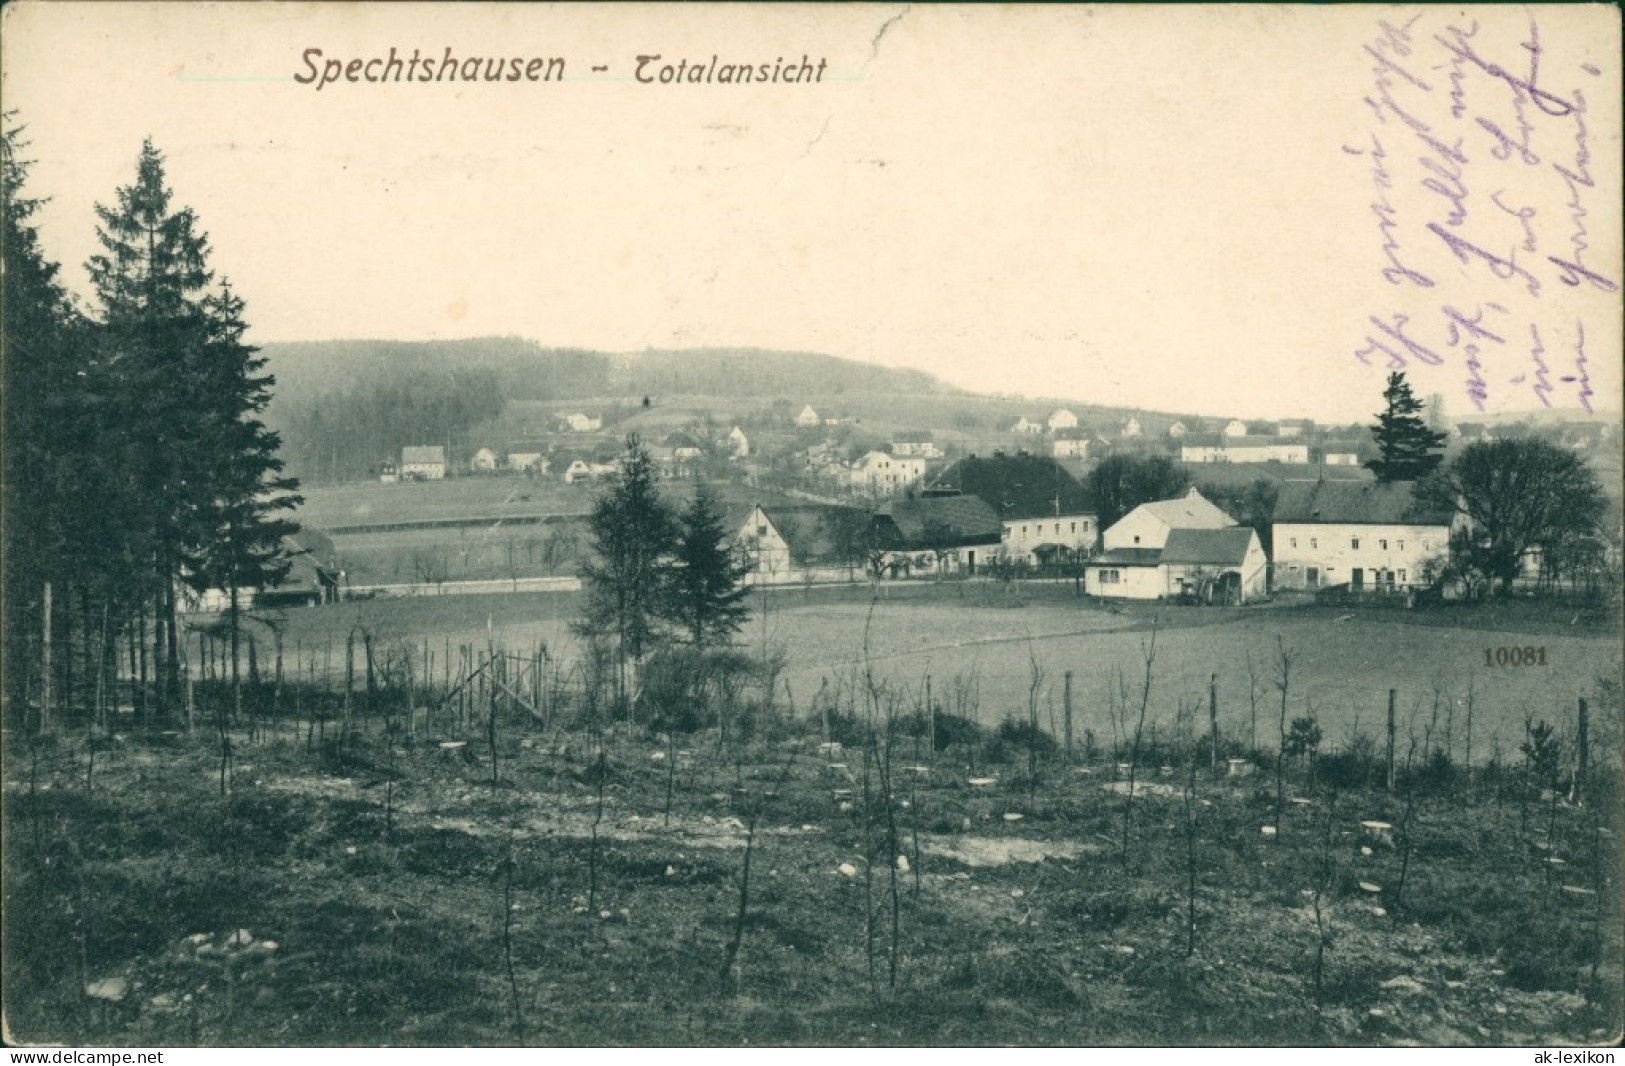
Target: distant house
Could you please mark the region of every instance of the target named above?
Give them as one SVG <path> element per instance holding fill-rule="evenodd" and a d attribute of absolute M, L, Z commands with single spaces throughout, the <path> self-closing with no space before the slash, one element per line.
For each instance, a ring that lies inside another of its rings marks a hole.
<path fill-rule="evenodd" d="M 739 459 L 749 458 L 751 451 L 751 447 L 749 439 L 739 426 L 735 425 L 726 437 L 727 444 L 731 451 L 732 458 Z"/>
<path fill-rule="evenodd" d="M 942 458 L 944 454 L 940 447 L 934 443 L 933 435 L 929 431 L 912 430 L 897 434 L 891 446 L 891 454 L 900 457 L 916 457 L 928 459 Z"/>
<path fill-rule="evenodd" d="M 1280 463 L 1307 464 L 1309 460 L 1309 446 L 1305 443 L 1283 443 L 1281 439 L 1274 436 L 1251 435 L 1242 437 L 1228 436 L 1217 438 L 1188 438 L 1181 444 L 1180 457 L 1182 462 L 1195 464 L 1218 463 Z"/>
<path fill-rule="evenodd" d="M 474 454 L 470 461 L 470 470 L 477 472 L 491 472 L 496 470 L 498 465 L 498 457 L 494 451 L 486 447 L 481 447 Z"/>
<path fill-rule="evenodd" d="M 663 443 L 667 447 L 671 448 L 675 457 L 680 460 L 691 462 L 702 458 L 705 453 L 699 441 L 688 433 L 679 431 L 668 435 Z"/>
<path fill-rule="evenodd" d="M 1136 418 L 1130 417 L 1121 424 L 1119 436 L 1123 437 L 1137 437 L 1141 435 L 1141 426 Z"/>
<path fill-rule="evenodd" d="M 1059 431 L 1050 442 L 1050 455 L 1055 458 L 1068 458 L 1085 459 L 1089 457 L 1091 449 L 1091 443 L 1086 432 L 1080 429 Z"/>
<path fill-rule="evenodd" d="M 596 480 L 615 475 L 619 469 L 619 463 L 606 455 L 578 455 L 559 456 L 556 464 L 561 471 L 563 483 L 570 484 Z"/>
<path fill-rule="evenodd" d="M 548 473 L 549 465 L 544 452 L 539 446 L 528 444 L 515 444 L 508 449 L 507 464 L 509 469 L 516 472 L 537 473 Z"/>
<path fill-rule="evenodd" d="M 1078 420 L 1074 413 L 1066 409 L 1060 409 L 1051 413 L 1047 421 L 1047 428 L 1052 433 L 1062 430 L 1072 430 L 1078 427 Z"/>
<path fill-rule="evenodd" d="M 1204 603 L 1244 604 L 1267 594 L 1268 560 L 1256 531 L 1251 526 L 1236 526 L 1222 529 L 1201 529 L 1179 528 L 1171 531 L 1161 553 L 1161 562 L 1170 595 L 1193 598 Z"/>
<path fill-rule="evenodd" d="M 875 542 L 883 551 L 882 564 L 888 576 L 905 576 L 918 568 L 937 573 L 940 558 L 940 572 L 974 575 L 979 564 L 985 566 L 999 550 L 1002 530 L 999 518 L 988 504 L 976 496 L 954 495 L 891 500 L 879 507 L 872 518 Z"/>
<path fill-rule="evenodd" d="M 1361 465 L 1360 458 L 1357 452 L 1339 451 L 1328 451 L 1323 454 L 1323 463 L 1329 466 L 1341 466 L 1356 467 Z"/>
<path fill-rule="evenodd" d="M 1169 437 L 1176 440 L 1182 439 L 1187 436 L 1189 430 L 1185 423 L 1181 421 L 1176 421 L 1169 427 L 1167 432 Z"/>
<path fill-rule="evenodd" d="M 797 427 L 807 428 L 819 426 L 822 421 L 814 408 L 810 404 L 804 406 L 800 413 L 795 417 L 794 422 Z"/>
<path fill-rule="evenodd" d="M 647 448 L 648 455 L 657 475 L 663 479 L 690 478 L 699 466 L 701 453 L 697 447 L 689 446 L 656 446 Z"/>
<path fill-rule="evenodd" d="M 760 504 L 756 504 L 743 522 L 735 527 L 731 543 L 750 561 L 752 573 L 765 578 L 789 572 L 792 562 L 791 548 L 788 541 L 777 525 Z"/>
<path fill-rule="evenodd" d="M 602 416 L 590 416 L 579 411 L 562 416 L 560 420 L 562 426 L 570 432 L 581 433 L 596 432 L 602 429 Z"/>
<path fill-rule="evenodd" d="M 1104 551 L 1086 564 L 1084 578 L 1085 592 L 1095 596 L 1140 599 L 1190 597 L 1205 603 L 1244 603 L 1263 594 L 1267 583 L 1267 560 L 1254 529 L 1242 526 L 1192 488 L 1183 496 L 1139 505 L 1103 533 Z"/>
<path fill-rule="evenodd" d="M 941 473 L 924 492 L 925 497 L 961 495 L 976 496 L 988 505 L 1000 521 L 1000 554 L 1007 559 L 1044 562 L 1092 554 L 1099 537 L 1098 511 L 1080 483 L 1052 457 L 1023 454 L 964 458 Z"/>
<path fill-rule="evenodd" d="M 443 446 L 407 446 L 402 449 L 402 455 L 399 471 L 401 477 L 411 480 L 443 480 L 446 473 L 445 450 Z"/>
<path fill-rule="evenodd" d="M 853 463 L 850 469 L 850 484 L 856 491 L 879 495 L 890 495 L 898 493 L 920 482 L 924 477 L 925 459 L 916 457 L 899 457 L 878 451 L 870 451 Z"/>
<path fill-rule="evenodd" d="M 1320 481 L 1287 483 L 1281 490 L 1270 531 L 1276 588 L 1311 589 L 1346 584 L 1353 590 L 1401 590 L 1423 585 L 1422 573 L 1427 560 L 1447 555 L 1453 518 L 1450 513 L 1416 501 L 1412 482 Z"/>
<path fill-rule="evenodd" d="M 1246 424 L 1239 420 L 1231 420 L 1225 424 L 1222 430 L 1222 435 L 1226 437 L 1244 437 L 1248 436 L 1248 429 Z"/>
<path fill-rule="evenodd" d="M 311 606 L 336 602 L 342 598 L 346 575 L 340 567 L 331 538 L 307 526 L 294 535 L 282 538 L 280 547 L 290 565 L 288 571 L 276 585 L 264 588 L 240 588 L 237 600 L 239 609 Z M 187 612 L 215 612 L 228 610 L 231 605 L 231 596 L 225 589 L 209 588 L 200 593 L 183 584 L 176 589 L 180 609 Z"/>
<path fill-rule="evenodd" d="M 1042 435 L 1046 428 L 1043 423 L 1030 421 L 1024 415 L 1012 426 L 1010 432 L 1017 435 Z"/>
<path fill-rule="evenodd" d="M 1276 435 L 1285 438 L 1294 438 L 1306 436 L 1313 433 L 1316 427 L 1313 420 L 1303 419 L 1287 419 L 1277 423 L 1275 429 Z"/>
<path fill-rule="evenodd" d="M 1193 486 L 1184 496 L 1141 504 L 1104 531 L 1102 538 L 1105 551 L 1124 548 L 1162 548 L 1173 529 L 1222 529 L 1237 525 L 1235 519 L 1203 497 Z"/>
<path fill-rule="evenodd" d="M 347 574 L 340 568 L 332 540 L 315 530 L 306 529 L 295 535 L 283 539 L 282 546 L 291 564 L 289 571 L 276 586 L 259 590 L 253 600 L 257 607 L 265 608 L 336 603 L 342 596 Z"/>
<path fill-rule="evenodd" d="M 1151 599 L 1181 598 L 1209 604 L 1245 604 L 1266 594 L 1268 563 L 1255 530 L 1245 525 L 1225 528 L 1176 528 L 1169 531 L 1162 548 L 1133 547 L 1109 549 L 1085 565 L 1084 582 L 1086 594 L 1108 598 Z"/>
<path fill-rule="evenodd" d="M 395 463 L 390 460 L 386 460 L 380 465 L 379 476 L 380 483 L 395 483 L 398 479 L 398 469 Z"/>

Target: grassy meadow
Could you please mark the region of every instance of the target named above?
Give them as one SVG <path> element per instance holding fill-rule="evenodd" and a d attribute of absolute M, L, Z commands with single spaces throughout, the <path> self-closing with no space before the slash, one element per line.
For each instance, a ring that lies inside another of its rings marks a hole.
<path fill-rule="evenodd" d="M 1436 613 L 1269 606 L 1234 610 L 1102 605 L 1074 599 L 1067 585 L 956 584 L 785 590 L 761 596 L 738 649 L 747 667 L 764 657 L 783 665 L 613 716 L 602 690 L 495 665 L 465 685 L 441 673 L 448 655 L 547 651 L 555 667 L 570 666 L 578 593 L 369 599 L 280 615 L 284 671 L 274 676 L 267 628 L 254 623 L 260 680 L 237 698 L 212 662 L 190 717 L 119 714 L 102 723 L 64 712 L 46 735 L 7 734 L 4 770 L 4 1013 L 10 1042 L 115 1045 L 1607 1045 L 1621 1035 L 1619 693 L 1596 680 L 1619 667 L 1617 629 L 1525 604 Z M 1274 753 L 1281 641 L 1291 659 L 1288 714 L 1314 713 L 1325 733 L 1318 755 Z M 1380 747 L 1350 743 L 1352 732 L 1379 733 L 1388 687 L 1399 690 L 1398 771 L 1389 787 Z M 1483 646 L 1544 646 L 1548 667 L 1484 670 Z M 1558 726 L 1547 758 L 1516 753 L 1526 714 Z M 1592 695 L 1588 760 L 1576 759 L 1575 701 Z M 1219 745 L 1197 701 L 1216 672 L 1220 697 Z M 1073 672 L 1074 745 L 1057 728 L 1065 671 Z M 1144 694 L 1147 732 L 1134 744 L 1121 733 Z M 1474 766 L 1465 766 L 1468 678 L 1473 690 Z M 916 715 L 927 675 L 940 716 Z M 347 646 L 357 651 L 352 685 L 343 684 Z M 1151 689 L 1140 688 L 1155 631 Z M 376 690 L 362 648 L 381 663 Z"/>
<path fill-rule="evenodd" d="M 1171 723 L 1179 708 L 1206 698 L 1210 676 L 1217 675 L 1221 726 L 1228 735 L 1272 746 L 1280 707 L 1278 680 L 1282 645 L 1292 658 L 1287 696 L 1289 717 L 1316 717 L 1329 744 L 1342 745 L 1356 730 L 1375 737 L 1385 726 L 1388 689 L 1394 689 L 1401 742 L 1430 728 L 1449 735 L 1458 759 L 1466 757 L 1468 691 L 1473 703 L 1473 761 L 1512 755 L 1527 717 L 1569 724 L 1580 699 L 1622 669 L 1618 631 L 1572 615 L 1511 607 L 1436 612 L 1277 606 L 1224 609 L 1100 603 L 1075 598 L 1067 584 L 883 584 L 872 603 L 869 586 L 780 590 L 751 596 L 752 618 L 738 638 L 742 654 L 784 656 L 780 697 L 799 714 L 809 714 L 867 668 L 901 698 L 903 710 L 922 705 L 926 677 L 941 708 L 990 724 L 1027 713 L 1035 661 L 1041 673 L 1037 695 L 1041 726 L 1056 734 L 1064 711 L 1064 675 L 1071 670 L 1075 731 L 1091 730 L 1103 746 L 1111 741 L 1124 687 L 1137 696 L 1154 627 L 1156 638 L 1149 723 Z M 555 660 L 576 660 L 581 652 L 569 627 L 581 610 L 578 593 L 384 598 L 286 613 L 284 654 L 315 661 L 317 673 L 337 668 L 348 633 L 371 632 L 380 643 L 434 652 L 440 670 L 448 647 L 493 645 L 526 653 L 543 644 Z M 1546 667 L 1484 667 L 1486 647 L 1545 647 Z"/>

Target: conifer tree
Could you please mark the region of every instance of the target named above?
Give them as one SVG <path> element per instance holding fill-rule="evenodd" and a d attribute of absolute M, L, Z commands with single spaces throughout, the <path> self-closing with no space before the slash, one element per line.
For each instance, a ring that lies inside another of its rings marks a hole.
<path fill-rule="evenodd" d="M 82 398 L 79 375 L 84 349 L 84 326 L 57 278 L 58 265 L 46 259 L 31 220 L 44 201 L 24 194 L 30 163 L 20 155 L 26 147 L 14 113 L 7 113 L 0 137 L 0 255 L 0 352 L 3 356 L 0 403 L 3 414 L 3 498 L 0 502 L 0 518 L 3 522 L 3 610 L 4 658 L 1 665 L 8 704 L 23 707 L 31 672 L 31 643 L 40 637 L 45 586 L 54 584 L 60 602 L 69 593 L 67 578 L 78 569 L 70 565 L 68 506 L 74 484 L 73 465 L 68 459 Z M 52 622 L 59 629 L 64 612 Z"/>
<path fill-rule="evenodd" d="M 199 425 L 208 438 L 197 442 L 218 459 L 205 492 L 197 494 L 182 560 L 185 580 L 197 591 L 218 587 L 227 593 L 233 689 L 240 696 L 238 661 L 241 627 L 241 594 L 244 589 L 273 587 L 287 575 L 292 564 L 282 542 L 300 528 L 287 514 L 303 502 L 296 480 L 283 475 L 279 435 L 266 428 L 259 418 L 270 401 L 274 378 L 263 373 L 266 361 L 241 339 L 247 328 L 242 319 L 243 303 L 223 281 L 220 293 L 205 298 L 202 305 L 210 331 L 205 342 L 207 358 L 200 368 L 206 390 L 217 402 Z"/>
<path fill-rule="evenodd" d="M 208 433 L 201 431 L 209 413 L 199 359 L 208 327 L 201 304 L 212 277 L 207 268 L 207 239 L 195 230 L 195 217 L 189 209 L 172 210 L 161 155 L 149 140 L 143 143 L 134 184 L 116 190 L 117 206 L 96 205 L 97 236 L 104 250 L 86 264 L 101 307 L 101 359 L 112 387 L 124 393 L 123 429 L 117 450 L 126 476 L 116 495 L 128 535 L 145 539 L 129 546 L 154 612 L 153 659 L 160 669 L 159 701 L 172 691 L 178 669 L 174 584 L 182 566 L 187 537 L 186 520 L 207 483 L 200 467 L 217 457 L 206 454 Z"/>
<path fill-rule="evenodd" d="M 593 558 L 582 567 L 586 596 L 584 616 L 576 629 L 587 637 L 614 638 L 619 696 L 624 701 L 634 693 L 637 666 L 657 636 L 663 602 L 663 573 L 676 543 L 676 524 L 668 504 L 659 496 L 650 457 L 636 435 L 628 436 L 615 485 L 596 499 L 589 520 L 589 537 Z"/>
<path fill-rule="evenodd" d="M 722 517 L 711 494 L 702 486 L 680 515 L 673 558 L 666 580 L 665 613 L 695 647 L 726 643 L 743 625 L 750 611 L 744 603 L 748 590 L 743 582 L 750 569 L 750 562 L 731 549 Z"/>
<path fill-rule="evenodd" d="M 1402 372 L 1390 373 L 1384 395 L 1386 409 L 1377 415 L 1378 423 L 1371 429 L 1381 456 L 1364 464 L 1383 482 L 1420 480 L 1433 472 L 1441 462 L 1445 435 L 1429 428 L 1421 414 L 1424 406 L 1414 395 Z"/>
<path fill-rule="evenodd" d="M 278 440 L 260 421 L 272 384 L 254 350 L 243 343 L 242 303 L 226 288 L 212 290 L 208 242 L 190 208 L 172 208 L 161 156 L 149 139 L 142 147 L 134 184 L 118 189 L 116 206 L 97 205 L 102 252 L 87 264 L 102 310 L 98 385 L 118 395 L 116 446 L 107 449 L 123 478 L 105 488 L 123 520 L 122 547 L 154 611 L 153 657 L 160 665 L 160 699 L 173 690 L 177 678 L 176 585 L 180 579 L 225 581 L 228 591 L 270 583 L 287 571 L 278 560 L 282 538 L 294 528 L 282 514 L 300 502 L 276 455 Z"/>

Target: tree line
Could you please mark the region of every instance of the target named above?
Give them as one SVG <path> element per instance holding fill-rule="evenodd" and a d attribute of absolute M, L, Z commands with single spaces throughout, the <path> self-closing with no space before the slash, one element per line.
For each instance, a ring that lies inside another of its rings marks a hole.
<path fill-rule="evenodd" d="M 210 245 L 193 210 L 177 205 L 165 177 L 163 156 L 149 139 L 140 149 L 134 180 L 94 209 L 100 251 L 87 262 L 95 306 L 81 311 L 40 244 L 32 219 L 43 201 L 24 192 L 30 166 L 20 128 L 8 116 L 0 147 L 0 175 L 3 179 L 4 531 L 4 685 L 8 710 L 37 709 L 32 728 L 44 725 L 53 706 L 83 703 L 119 676 L 121 660 L 159 711 L 175 706 L 182 674 L 178 612 L 183 589 L 227 591 L 233 645 L 240 617 L 240 590 L 278 583 L 291 567 L 283 539 L 298 530 L 290 514 L 301 501 L 296 480 L 284 475 L 277 436 L 261 420 L 274 384 L 257 349 L 245 341 L 244 301 L 210 269 Z"/>

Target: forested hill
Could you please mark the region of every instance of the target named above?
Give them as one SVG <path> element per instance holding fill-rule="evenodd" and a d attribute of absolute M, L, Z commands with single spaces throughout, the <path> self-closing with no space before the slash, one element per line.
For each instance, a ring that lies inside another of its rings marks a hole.
<path fill-rule="evenodd" d="M 517 337 L 418 342 L 353 340 L 267 344 L 262 350 L 278 380 L 278 399 L 289 402 L 351 390 L 354 386 L 425 377 L 445 382 L 458 374 L 495 377 L 509 399 L 546 401 L 677 393 L 722 396 L 825 395 L 857 392 L 944 393 L 954 391 L 924 372 L 881 367 L 820 354 L 756 349 L 650 350 L 638 353 L 613 354 L 587 350 L 548 348 Z"/>
<path fill-rule="evenodd" d="M 567 402 L 684 394 L 742 398 L 795 396 L 941 394 L 955 391 L 925 373 L 870 365 L 820 354 L 751 349 L 652 350 L 625 354 L 550 348 L 515 337 L 440 341 L 328 341 L 268 344 L 262 350 L 278 383 L 267 421 L 284 435 L 284 453 L 293 472 L 306 477 L 362 477 L 405 445 L 455 440 L 471 427 L 499 416 L 508 401 Z"/>

